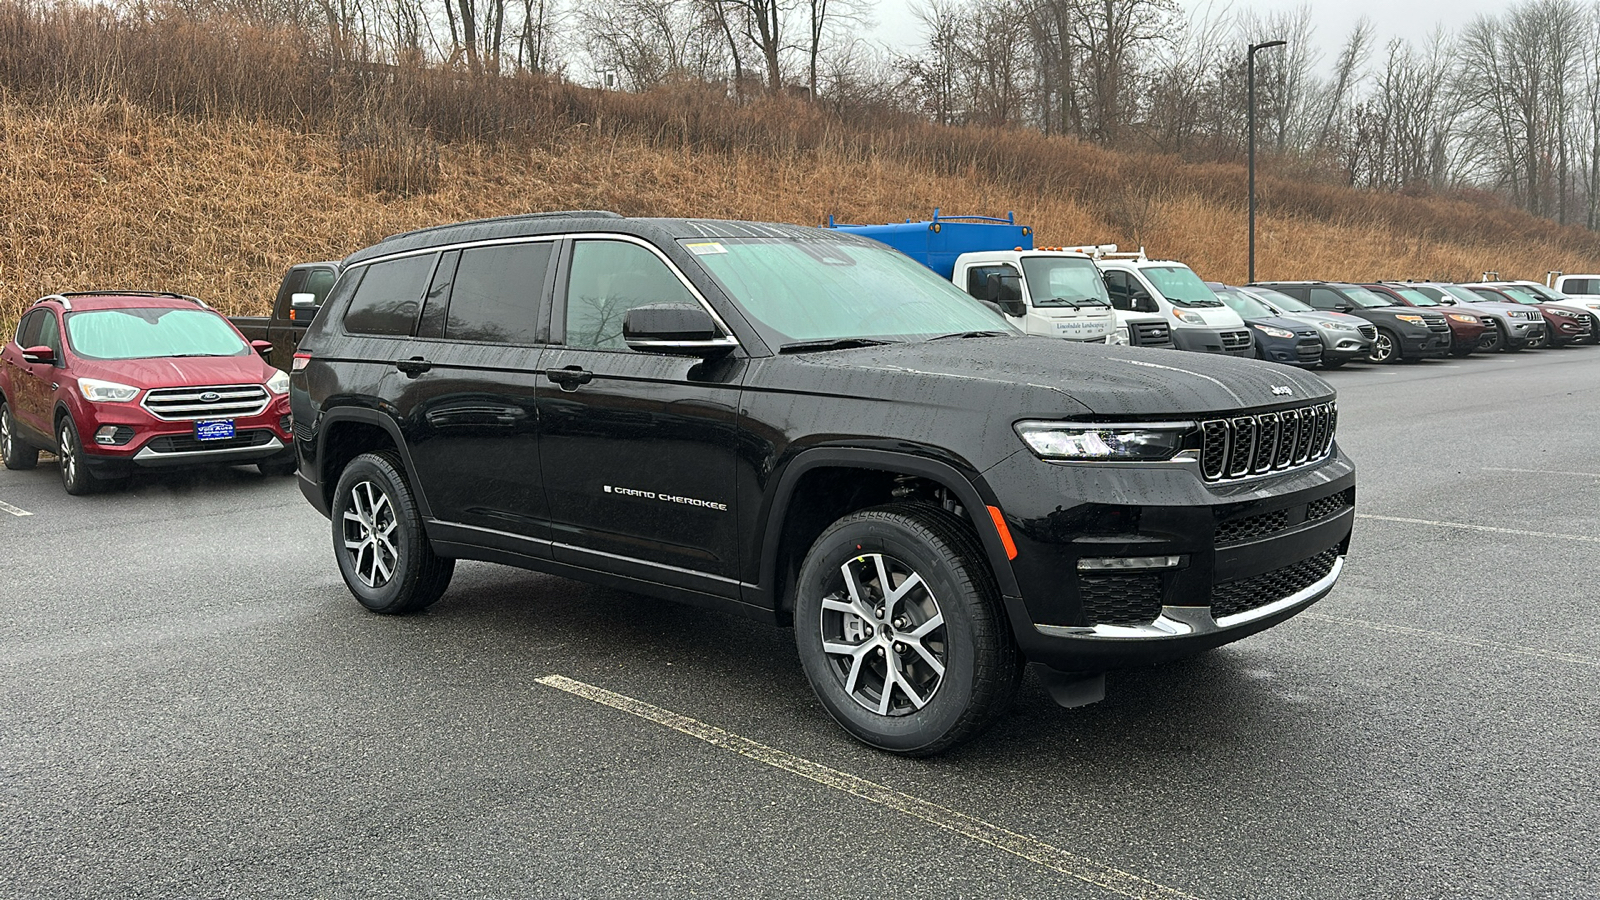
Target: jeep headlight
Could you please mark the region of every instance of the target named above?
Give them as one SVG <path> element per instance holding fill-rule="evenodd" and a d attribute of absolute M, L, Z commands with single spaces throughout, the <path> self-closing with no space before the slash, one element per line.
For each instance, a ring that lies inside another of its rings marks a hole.
<path fill-rule="evenodd" d="M 140 389 L 118 383 L 87 378 L 79 378 L 78 383 L 79 390 L 86 399 L 92 402 L 130 402 L 139 396 Z"/>
<path fill-rule="evenodd" d="M 1104 424 L 1039 421 L 1029 420 L 1016 423 L 1015 431 L 1039 458 L 1049 460 L 1099 460 L 1154 461 L 1170 459 L 1182 450 L 1185 435 L 1195 427 L 1191 422 L 1164 423 Z"/>

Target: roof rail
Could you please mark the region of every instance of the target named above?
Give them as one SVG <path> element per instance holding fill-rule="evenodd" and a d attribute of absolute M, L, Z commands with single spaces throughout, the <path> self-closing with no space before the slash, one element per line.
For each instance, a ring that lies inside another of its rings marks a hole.
<path fill-rule="evenodd" d="M 35 301 L 35 304 L 49 300 L 55 300 L 62 303 L 67 310 L 72 310 L 70 298 L 81 297 L 127 296 L 134 297 L 160 297 L 190 301 L 203 308 L 210 309 L 209 305 L 197 297 L 169 291 L 103 289 L 86 291 L 64 292 L 44 296 Z"/>
<path fill-rule="evenodd" d="M 72 309 L 70 300 L 66 295 L 60 294 L 51 294 L 36 299 L 32 305 L 37 305 L 52 300 L 60 302 L 66 310 L 70 311 Z"/>
<path fill-rule="evenodd" d="M 615 212 L 603 210 L 569 210 L 545 212 L 516 214 L 443 224 L 390 235 L 382 239 L 383 242 L 425 234 L 454 227 L 547 219 L 570 218 L 589 218 L 620 219 L 625 217 Z"/>

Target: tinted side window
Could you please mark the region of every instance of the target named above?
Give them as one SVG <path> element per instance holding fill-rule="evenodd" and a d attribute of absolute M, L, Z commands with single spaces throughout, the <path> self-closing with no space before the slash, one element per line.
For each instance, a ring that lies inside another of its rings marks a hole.
<path fill-rule="evenodd" d="M 528 344 L 538 343 L 537 328 L 540 300 L 554 245 L 551 241 L 469 249 L 462 253 L 450 295 L 445 336 L 451 339 L 497 343 Z"/>
<path fill-rule="evenodd" d="M 1276 290 L 1303 302 L 1309 302 L 1309 290 L 1303 286 L 1285 285 L 1287 286 L 1272 286 L 1271 289 Z"/>
<path fill-rule="evenodd" d="M 44 345 L 55 351 L 58 360 L 57 365 L 61 364 L 61 351 L 62 343 L 60 338 L 59 323 L 55 315 L 50 310 L 42 310 L 39 319 L 40 323 L 35 345 Z"/>
<path fill-rule="evenodd" d="M 421 255 L 370 265 L 367 270 L 344 317 L 344 327 L 349 333 L 373 335 L 410 335 L 418 313 L 420 302 L 435 261 L 436 255 Z"/>
<path fill-rule="evenodd" d="M 1012 265 L 1000 264 L 1001 265 L 974 266 L 968 270 L 967 291 L 971 296 L 981 298 L 985 295 L 988 276 L 992 274 L 1020 274 Z"/>
<path fill-rule="evenodd" d="M 1132 311 L 1131 296 L 1132 291 L 1129 277 L 1126 273 L 1118 271 L 1106 271 L 1104 277 L 1112 305 L 1116 309 L 1127 311 Z"/>
<path fill-rule="evenodd" d="M 623 319 L 627 311 L 637 306 L 661 303 L 697 303 L 695 299 L 669 267 L 648 250 L 638 245 L 616 241 L 582 241 L 575 244 L 565 306 L 565 342 L 569 347 L 627 350 L 622 334 Z"/>
<path fill-rule="evenodd" d="M 1349 305 L 1342 297 L 1332 290 L 1325 288 L 1311 288 L 1309 303 L 1318 309 L 1329 310 L 1341 305 Z"/>
<path fill-rule="evenodd" d="M 1600 294 L 1600 279 L 1592 278 L 1568 278 L 1564 283 L 1563 289 L 1565 293 L 1572 294 L 1587 295 Z"/>
<path fill-rule="evenodd" d="M 298 289 L 302 292 L 312 293 L 319 308 L 326 299 L 337 278 L 337 270 L 326 268 L 316 268 L 307 273 L 303 286 Z"/>
<path fill-rule="evenodd" d="M 19 323 L 16 335 L 16 343 L 24 349 L 38 345 L 37 338 L 42 316 L 46 314 L 43 310 L 35 310 L 25 315 Z"/>
<path fill-rule="evenodd" d="M 444 338 L 446 316 L 450 290 L 461 255 L 460 251 L 448 251 L 442 255 L 426 295 L 422 313 L 417 330 L 417 337 Z"/>

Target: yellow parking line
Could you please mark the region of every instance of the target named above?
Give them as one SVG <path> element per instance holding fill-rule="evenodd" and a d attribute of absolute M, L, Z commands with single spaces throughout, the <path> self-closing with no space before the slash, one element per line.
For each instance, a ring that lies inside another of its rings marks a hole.
<path fill-rule="evenodd" d="M 866 800 L 918 820 L 955 833 L 1120 896 L 1145 900 L 1198 900 L 1192 895 L 1093 861 L 1038 840 L 771 747 L 654 705 L 559 675 L 552 675 L 537 679 L 540 683 L 639 717 L 764 764 Z"/>

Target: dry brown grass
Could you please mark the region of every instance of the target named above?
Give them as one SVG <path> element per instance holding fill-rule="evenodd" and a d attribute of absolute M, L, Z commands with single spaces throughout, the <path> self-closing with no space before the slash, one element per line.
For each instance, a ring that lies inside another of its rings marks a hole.
<path fill-rule="evenodd" d="M 631 215 L 712 216 L 821 224 L 831 213 L 844 221 L 894 221 L 931 212 L 1015 214 L 1037 228 L 1039 243 L 1118 242 L 1187 261 L 1209 279 L 1242 280 L 1245 273 L 1243 174 L 1239 167 L 1185 167 L 1165 157 L 1133 157 L 1056 139 L 901 125 L 898 131 L 847 127 L 810 109 L 778 100 L 745 108 L 719 102 L 588 93 L 564 86 L 540 95 L 592 105 L 551 114 L 539 133 L 444 143 L 407 130 L 409 144 L 369 144 L 403 154 L 422 154 L 426 184 L 390 184 L 344 137 L 280 123 L 157 112 L 121 99 L 46 102 L 0 95 L 0 326 L 12 324 L 24 304 L 52 291 L 115 287 L 187 291 L 232 312 L 262 312 L 284 268 L 308 259 L 337 258 L 393 232 L 460 219 L 557 208 L 607 208 Z M 1423 277 L 1472 280 L 1484 269 L 1540 280 L 1546 270 L 1595 271 L 1600 265 L 1600 237 L 1507 210 L 1451 200 L 1367 194 L 1264 177 L 1257 271 L 1261 279 Z M 663 115 L 672 108 L 681 113 L 676 128 Z"/>

